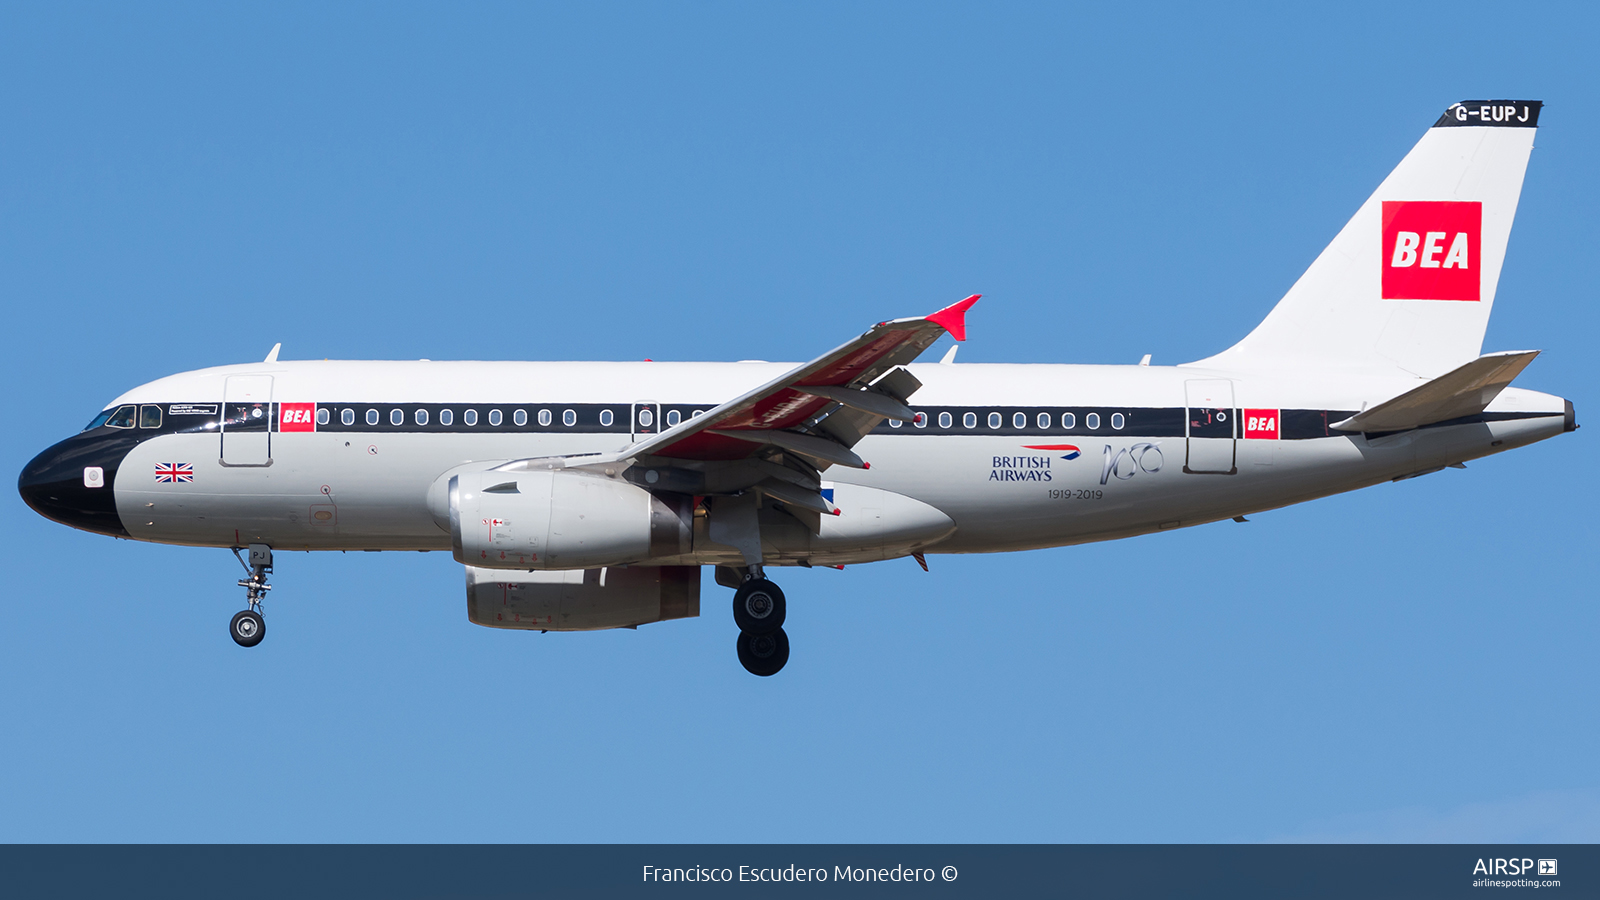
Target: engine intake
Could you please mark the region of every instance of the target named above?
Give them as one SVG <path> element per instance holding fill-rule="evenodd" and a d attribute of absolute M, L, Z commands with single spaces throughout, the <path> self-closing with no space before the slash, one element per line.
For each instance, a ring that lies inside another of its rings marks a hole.
<path fill-rule="evenodd" d="M 572 471 L 548 470 L 527 472 L 467 472 L 451 477 L 448 491 L 449 517 L 455 558 L 466 565 L 498 569 L 583 569 L 631 564 L 658 557 L 679 556 L 693 551 L 693 500 L 687 495 L 655 493 L 620 479 Z"/>

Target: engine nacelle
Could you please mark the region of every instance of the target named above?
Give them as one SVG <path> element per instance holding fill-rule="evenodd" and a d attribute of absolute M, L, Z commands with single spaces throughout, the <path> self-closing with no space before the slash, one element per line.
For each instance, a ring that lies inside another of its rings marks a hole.
<path fill-rule="evenodd" d="M 583 631 L 635 626 L 652 622 L 699 616 L 700 569 L 696 566 L 637 567 L 535 572 L 496 570 L 467 566 L 466 575 L 468 617 L 473 623 L 489 627 L 551 631 Z"/>
<path fill-rule="evenodd" d="M 685 495 L 657 494 L 621 479 L 563 470 L 541 470 L 528 472 L 467 472 L 451 477 L 449 484 L 449 515 L 455 558 L 466 565 L 500 569 L 584 569 L 632 564 L 656 557 L 679 556 L 693 551 L 693 500 Z"/>

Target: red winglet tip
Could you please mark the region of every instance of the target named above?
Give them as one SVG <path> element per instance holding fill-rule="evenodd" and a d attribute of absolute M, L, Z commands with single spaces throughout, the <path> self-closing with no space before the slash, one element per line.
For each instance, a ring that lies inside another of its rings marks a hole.
<path fill-rule="evenodd" d="M 863 470 L 871 470 L 871 465 L 867 462 L 863 462 L 862 466 Z"/>
<path fill-rule="evenodd" d="M 983 295 L 975 294 L 959 302 L 927 316 L 926 320 L 942 326 L 956 341 L 964 341 L 966 336 L 965 321 L 965 314 Z"/>

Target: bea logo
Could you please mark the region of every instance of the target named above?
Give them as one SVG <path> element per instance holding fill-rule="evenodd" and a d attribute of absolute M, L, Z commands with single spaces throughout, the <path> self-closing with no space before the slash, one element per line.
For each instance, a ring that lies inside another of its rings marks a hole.
<path fill-rule="evenodd" d="M 1382 299 L 1480 301 L 1480 243 L 1482 202 L 1432 201 L 1384 201 L 1382 205 Z"/>
<path fill-rule="evenodd" d="M 279 425 L 279 432 L 310 432 L 315 431 L 315 403 L 284 403 L 280 404 Z"/>
<path fill-rule="evenodd" d="M 1280 435 L 1279 428 L 1280 410 L 1274 409 L 1244 409 L 1244 438 L 1249 439 L 1278 439 Z"/>

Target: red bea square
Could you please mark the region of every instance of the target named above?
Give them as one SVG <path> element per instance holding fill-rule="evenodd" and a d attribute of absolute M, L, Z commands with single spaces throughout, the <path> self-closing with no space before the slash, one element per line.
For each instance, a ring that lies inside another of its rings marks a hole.
<path fill-rule="evenodd" d="M 280 405 L 279 420 L 279 432 L 311 432 L 316 430 L 315 417 L 316 403 L 284 403 Z"/>
<path fill-rule="evenodd" d="M 1480 301 L 1482 202 L 1433 201 L 1384 201 L 1382 205 L 1382 299 Z"/>
<path fill-rule="evenodd" d="M 1249 439 L 1278 439 L 1280 435 L 1279 425 L 1280 419 L 1280 409 L 1244 409 L 1244 438 Z"/>

